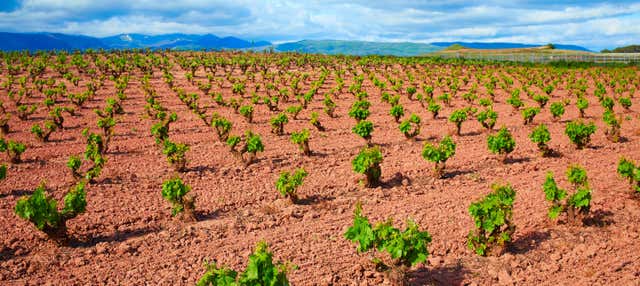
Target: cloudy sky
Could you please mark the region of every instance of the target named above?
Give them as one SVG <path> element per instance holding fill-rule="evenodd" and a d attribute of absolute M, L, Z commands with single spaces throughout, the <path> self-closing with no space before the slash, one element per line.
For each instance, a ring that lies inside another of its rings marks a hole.
<path fill-rule="evenodd" d="M 0 0 L 0 31 L 19 32 L 56 32 L 97 36 L 108 36 L 125 33 L 162 34 L 167 33 L 215 34 L 219 36 L 236 36 L 252 40 L 266 40 L 277 42 L 307 39 L 340 39 L 347 40 L 428 42 L 443 41 L 463 41 L 577 44 L 596 50 L 630 44 L 640 44 L 640 1 L 518 1 L 460 1 L 456 0 L 416 1 L 390 1 L 368 0 L 344 1 L 331 0 L 319 1 L 297 1 L 293 0 L 255 1 L 238 0 L 232 1 L 187 0 L 179 1 L 134 0 Z"/>

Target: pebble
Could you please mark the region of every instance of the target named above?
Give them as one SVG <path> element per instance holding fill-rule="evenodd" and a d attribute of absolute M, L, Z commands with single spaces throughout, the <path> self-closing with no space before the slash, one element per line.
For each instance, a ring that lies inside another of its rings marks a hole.
<path fill-rule="evenodd" d="M 509 285 L 514 283 L 513 279 L 509 273 L 504 269 L 503 269 L 497 273 L 497 277 L 500 284 L 505 285 Z"/>
<path fill-rule="evenodd" d="M 108 252 L 107 247 L 104 243 L 101 243 L 96 245 L 96 253 L 99 254 L 106 254 Z"/>

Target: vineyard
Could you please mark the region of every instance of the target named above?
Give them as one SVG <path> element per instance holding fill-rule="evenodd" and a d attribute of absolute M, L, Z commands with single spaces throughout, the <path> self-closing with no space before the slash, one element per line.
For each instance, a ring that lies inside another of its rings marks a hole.
<path fill-rule="evenodd" d="M 0 285 L 440 285 L 632 285 L 640 283 L 640 225 L 640 73 L 637 67 L 527 65 L 424 57 L 359 57 L 247 52 L 89 51 L 82 53 L 0 53 L 0 223 L 5 227 L 0 236 Z"/>

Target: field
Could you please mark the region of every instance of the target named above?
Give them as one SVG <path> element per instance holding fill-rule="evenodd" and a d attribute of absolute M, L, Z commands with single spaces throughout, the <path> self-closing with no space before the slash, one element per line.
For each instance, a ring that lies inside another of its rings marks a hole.
<path fill-rule="evenodd" d="M 640 163 L 640 75 L 637 67 L 595 67 L 572 69 L 553 67 L 450 62 L 431 58 L 351 57 L 273 53 L 189 52 L 134 52 L 67 55 L 3 53 L 0 99 L 3 103 L 1 120 L 8 117 L 8 130 L 3 139 L 26 144 L 20 162 L 10 163 L 10 153 L 0 155 L 0 162 L 7 165 L 6 179 L 0 181 L 0 285 L 194 285 L 205 273 L 205 260 L 242 272 L 259 241 L 267 242 L 275 260 L 297 265 L 286 274 L 292 285 L 386 285 L 406 283 L 412 285 L 640 285 L 640 225 L 640 197 L 633 187 L 640 179 L 624 178 L 617 172 L 621 157 Z M 391 218 L 395 227 L 404 229 L 409 218 L 431 235 L 427 261 L 400 268 L 403 278 L 393 277 L 394 272 L 376 271 L 374 255 L 395 269 L 393 259 L 383 251 L 356 252 L 357 245 L 344 237 L 354 222 L 354 210 L 358 202 L 373 225 Z M 494 183 L 509 184 L 515 191 L 510 222 L 515 228 L 509 241 L 484 257 L 467 247 L 468 235 L 476 227 L 468 208 L 489 194 Z M 42 181 L 61 211 L 66 193 L 84 185 L 86 208 L 67 220 L 65 233 L 39 231 L 34 224 L 16 214 L 16 203 L 33 194 Z M 556 220 L 549 219 L 543 184 L 550 170 L 559 186 L 571 195 L 577 192 L 565 175 L 568 168 L 577 164 L 586 170 L 588 179 L 577 188 L 593 197 L 585 208 L 565 206 L 565 210 L 581 210 L 575 217 L 563 212 Z M 377 146 L 382 154 L 380 182 L 369 188 L 361 181 L 365 175 L 355 172 L 352 161 L 366 145 Z M 163 198 L 163 182 L 179 177 L 191 190 L 195 208 L 172 217 L 172 204 Z M 237 137 L 250 130 L 259 136 L 265 148 L 247 165 L 252 153 L 237 153 L 251 147 L 231 149 L 211 124 L 231 121 L 231 138 L 238 138 L 240 148 L 249 137 Z M 446 162 L 441 178 L 434 174 L 434 163 L 422 157 L 424 146 L 440 142 L 448 134 L 455 144 L 455 154 Z M 280 173 L 303 168 L 308 174 L 297 190 L 298 201 L 282 196 L 275 187 Z M 364 117 L 375 126 L 368 141 L 351 131 L 357 122 L 352 107 L 359 100 L 370 102 L 369 115 Z M 578 150 L 564 129 L 573 122 L 595 123 L 596 130 L 584 148 Z M 514 150 L 505 154 L 492 154 L 486 143 L 504 126 L 516 141 Z M 528 135 L 540 124 L 548 126 L 550 152 L 545 157 Z M 172 164 L 167 161 L 167 142 L 188 144 L 185 167 L 181 169 L 179 151 Z M 291 135 L 308 128 L 310 155 L 306 155 L 291 140 Z M 420 118 L 418 135 L 402 133 L 398 127 L 414 113 Z M 477 119 L 486 109 L 497 113 L 496 125 L 488 131 Z M 45 142 L 36 136 L 32 126 L 37 123 L 46 131 L 46 123 L 57 126 Z M 280 113 L 289 118 L 280 136 L 270 122 Z M 82 161 L 75 177 L 67 166 L 71 155 Z M 106 151 L 86 137 L 110 139 Z M 523 110 L 535 111 L 539 112 L 524 125 Z M 403 106 L 397 122 L 390 112 L 393 106 Z M 463 113 L 460 132 L 452 121 Z M 169 126 L 166 136 L 157 130 L 164 122 Z M 325 111 L 332 107 L 326 97 L 336 103 L 332 117 Z M 322 129 L 310 123 L 314 111 Z M 562 105 L 564 113 L 551 116 Z M 178 118 L 169 124 L 172 111 Z"/>
<path fill-rule="evenodd" d="M 581 62 L 605 64 L 619 63 L 621 64 L 636 63 L 640 62 L 640 54 L 636 53 L 598 53 L 574 50 L 552 49 L 547 46 L 528 48 L 498 49 L 478 49 L 468 48 L 458 45 L 454 45 L 445 49 L 427 54 L 427 56 L 433 56 L 445 58 L 460 58 L 491 61 L 506 61 L 517 62 L 540 63 L 565 62 L 570 62 L 574 63 Z"/>

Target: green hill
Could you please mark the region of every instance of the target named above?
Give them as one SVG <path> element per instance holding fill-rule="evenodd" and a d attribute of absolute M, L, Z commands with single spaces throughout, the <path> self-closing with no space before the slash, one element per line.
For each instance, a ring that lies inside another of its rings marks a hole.
<path fill-rule="evenodd" d="M 402 42 L 404 43 L 375 42 L 355 41 L 325 40 L 304 40 L 302 41 L 280 44 L 275 46 L 275 50 L 284 52 L 288 51 L 306 53 L 335 54 L 364 55 L 384 55 L 407 56 L 415 56 L 443 49 L 442 48 L 428 44 Z"/>
<path fill-rule="evenodd" d="M 618 47 L 612 50 L 607 50 L 607 49 L 600 51 L 603 53 L 640 53 L 640 45 L 628 45 L 630 46 Z"/>

